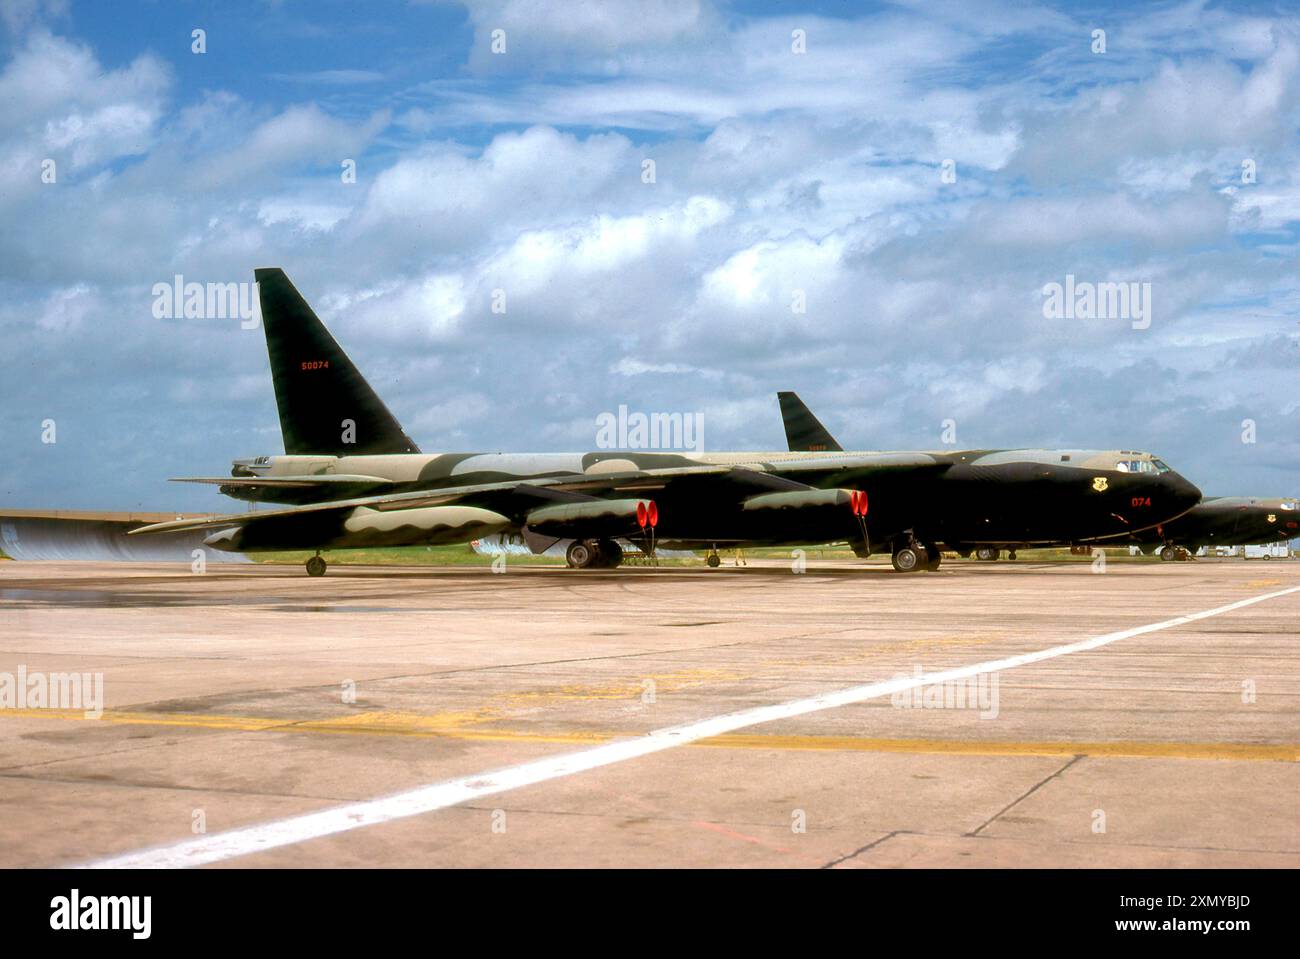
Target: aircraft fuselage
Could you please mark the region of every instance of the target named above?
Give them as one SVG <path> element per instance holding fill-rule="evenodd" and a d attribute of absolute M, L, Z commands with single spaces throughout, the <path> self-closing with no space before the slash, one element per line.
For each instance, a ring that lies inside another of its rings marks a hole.
<path fill-rule="evenodd" d="M 775 493 L 802 483 L 822 489 L 861 490 L 867 494 L 866 537 L 874 551 L 887 550 L 890 542 L 905 534 L 953 548 L 984 543 L 1086 541 L 1125 536 L 1172 520 L 1199 502 L 1200 491 L 1173 471 L 1129 472 L 1118 465 L 1142 454 L 1116 451 L 1029 450 L 899 453 L 897 473 L 886 467 L 826 469 L 827 460 L 860 458 L 864 453 L 782 452 L 695 453 L 612 450 L 583 453 L 462 453 L 353 456 L 277 456 L 238 462 L 236 483 L 220 489 L 239 499 L 298 504 L 362 496 L 562 476 L 596 476 L 627 471 L 727 465 L 743 469 L 749 484 L 739 495 L 719 495 L 718 486 L 631 481 L 628 494 L 653 498 L 659 506 L 658 540 L 662 545 L 801 544 L 841 541 L 864 546 L 863 526 L 849 509 L 838 504 L 767 510 L 746 508 L 744 500 L 769 488 Z M 279 535 L 263 529 L 260 536 L 307 546 L 337 546 L 355 540 L 348 532 L 297 519 Z M 465 500 L 470 505 L 500 512 L 516 530 L 521 516 L 502 506 L 498 495 L 487 494 Z M 247 485 L 262 477 L 329 477 L 328 486 Z M 819 468 L 800 471 L 801 460 Z"/>

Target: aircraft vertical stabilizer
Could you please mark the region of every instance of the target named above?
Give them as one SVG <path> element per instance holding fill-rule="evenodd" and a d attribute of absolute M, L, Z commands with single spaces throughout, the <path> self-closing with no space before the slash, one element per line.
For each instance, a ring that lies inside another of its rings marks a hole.
<path fill-rule="evenodd" d="M 781 391 L 778 396 L 788 443 L 789 451 L 843 451 L 841 447 L 794 391 Z"/>
<path fill-rule="evenodd" d="M 416 453 L 420 451 L 280 268 L 260 268 L 255 271 L 274 387 L 286 454 L 354 455 Z"/>

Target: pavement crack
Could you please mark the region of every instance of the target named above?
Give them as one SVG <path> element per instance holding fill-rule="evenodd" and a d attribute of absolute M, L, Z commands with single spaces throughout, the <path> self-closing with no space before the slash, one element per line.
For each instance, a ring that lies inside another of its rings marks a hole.
<path fill-rule="evenodd" d="M 819 867 L 821 869 L 830 869 L 844 862 L 854 858 L 899 835 L 909 833 L 909 830 L 894 830 L 873 841 L 845 855 L 830 861 Z"/>
<path fill-rule="evenodd" d="M 1066 771 L 1084 758 L 1084 754 L 1077 754 L 1058 769 L 1034 785 L 1024 793 L 1015 799 L 974 830 L 965 834 L 968 837 L 976 837 L 985 829 L 1013 808 L 1025 800 L 1051 781 L 1058 778 Z"/>

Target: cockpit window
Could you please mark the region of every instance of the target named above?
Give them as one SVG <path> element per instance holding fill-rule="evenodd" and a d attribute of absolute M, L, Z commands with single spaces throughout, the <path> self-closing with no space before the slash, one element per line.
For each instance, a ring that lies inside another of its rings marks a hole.
<path fill-rule="evenodd" d="M 1296 501 L 1284 501 L 1280 503 L 1280 508 L 1284 510 L 1291 511 L 1295 510 L 1299 507 Z"/>
<path fill-rule="evenodd" d="M 1169 468 L 1159 461 L 1135 460 L 1120 461 L 1116 465 L 1116 469 L 1121 472 L 1142 473 L 1167 472 Z"/>

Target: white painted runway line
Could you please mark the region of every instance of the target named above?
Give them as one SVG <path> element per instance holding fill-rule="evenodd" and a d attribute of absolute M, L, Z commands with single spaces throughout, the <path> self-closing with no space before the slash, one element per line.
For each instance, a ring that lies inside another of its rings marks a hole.
<path fill-rule="evenodd" d="M 418 788 L 392 795 L 93 861 L 81 868 L 181 868 L 205 865 L 433 811 L 644 756 L 755 725 L 826 710 L 920 687 L 1016 668 L 1067 655 L 1094 650 L 1125 639 L 1185 625 L 1299 591 L 1297 586 L 1210 609 L 1039 651 L 927 674 L 851 687 L 833 693 L 740 711 L 650 732 L 646 735 Z"/>

